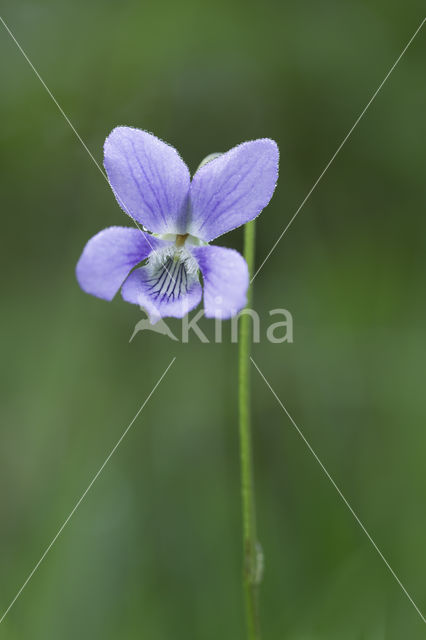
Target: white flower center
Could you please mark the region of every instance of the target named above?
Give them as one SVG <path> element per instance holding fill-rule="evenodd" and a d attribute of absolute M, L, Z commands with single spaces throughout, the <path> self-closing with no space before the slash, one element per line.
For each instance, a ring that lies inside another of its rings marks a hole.
<path fill-rule="evenodd" d="M 188 236 L 179 236 L 173 235 L 171 239 L 175 239 L 175 244 L 155 251 L 149 257 L 146 267 L 148 271 L 148 277 L 147 281 L 149 285 L 150 295 L 153 299 L 159 302 L 178 300 L 182 296 L 186 295 L 198 278 L 199 267 L 197 262 L 190 252 L 184 245 L 187 240 Z M 170 238 L 164 236 L 159 236 L 165 240 Z"/>
<path fill-rule="evenodd" d="M 202 246 L 208 244 L 197 237 L 190 234 L 175 234 L 169 233 L 167 234 L 154 234 L 154 236 L 162 240 L 166 241 L 175 242 L 177 246 L 182 246 L 185 244 L 189 245 Z"/>

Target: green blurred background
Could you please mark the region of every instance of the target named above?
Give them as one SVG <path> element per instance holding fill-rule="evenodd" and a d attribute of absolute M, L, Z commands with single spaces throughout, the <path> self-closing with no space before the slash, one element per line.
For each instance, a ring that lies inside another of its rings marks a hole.
<path fill-rule="evenodd" d="M 141 311 L 118 298 L 109 304 L 81 293 L 74 278 L 74 266 L 87 239 L 103 227 L 116 224 L 129 225 L 104 180 L 4 28 L 0 24 L 0 111 L 2 219 L 0 260 L 2 272 L 0 489 L 1 493 L 0 600 L 3 612 L 171 359 L 176 362 L 0 627 L 0 637 L 10 640 L 86 638 L 168 640 L 245 638 L 241 574 L 236 344 L 177 343 L 144 331 L 128 342 Z M 254 348 L 254 358 L 421 609 L 426 610 L 425 339 L 425 73 L 426 33 L 422 31 L 256 280 L 255 303 L 266 329 L 269 308 L 285 307 L 294 315 L 294 344 L 273 345 L 263 341 Z M 227 149 L 246 139 L 268 136 L 276 139 L 282 152 L 277 193 L 258 221 L 258 266 L 423 18 L 424 2 L 244 1 L 82 2 L 3 1 L 2 15 L 99 163 L 104 137 L 120 123 L 148 129 L 177 147 L 193 171 L 207 153 Z M 423 639 L 426 627 L 259 376 L 253 371 L 254 446 L 259 533 L 266 558 L 261 597 L 264 639 Z M 241 249 L 241 230 L 222 238 L 225 244 Z M 204 319 L 199 325 L 212 337 L 213 323 Z"/>

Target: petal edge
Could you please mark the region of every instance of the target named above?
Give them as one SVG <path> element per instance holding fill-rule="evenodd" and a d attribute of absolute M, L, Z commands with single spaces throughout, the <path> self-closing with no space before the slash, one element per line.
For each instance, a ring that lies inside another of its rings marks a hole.
<path fill-rule="evenodd" d="M 136 128 L 120 126 L 115 128 L 106 139 L 104 145 L 104 163 L 109 182 L 120 207 L 130 216 L 153 233 L 185 233 L 187 203 L 190 181 L 189 170 L 175 148 L 150 133 Z"/>
<path fill-rule="evenodd" d="M 190 188 L 190 222 L 189 233 L 208 242 L 225 233 L 255 218 L 269 202 L 275 189 L 278 177 L 278 169 L 279 153 L 277 144 L 269 138 L 264 138 L 242 143 L 203 166 L 194 175 Z"/>
<path fill-rule="evenodd" d="M 247 291 L 249 284 L 249 274 L 246 261 L 236 250 L 218 246 L 207 246 L 191 248 L 191 252 L 197 260 L 204 279 L 204 302 L 205 316 L 209 318 L 218 318 L 227 319 L 236 315 L 247 303 Z"/>
<path fill-rule="evenodd" d="M 106 300 L 111 301 L 132 268 L 145 259 L 151 252 L 164 244 L 162 241 L 139 230 L 126 227 L 110 227 L 101 231 L 91 238 L 85 246 L 76 266 L 76 277 L 81 288 L 87 293 Z"/>

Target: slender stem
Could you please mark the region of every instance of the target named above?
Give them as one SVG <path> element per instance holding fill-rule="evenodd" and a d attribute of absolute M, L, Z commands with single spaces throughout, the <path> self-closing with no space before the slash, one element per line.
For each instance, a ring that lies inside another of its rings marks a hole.
<path fill-rule="evenodd" d="M 260 631 L 258 603 L 259 567 L 259 555 L 256 531 L 256 524 L 252 453 L 251 424 L 250 397 L 250 338 L 251 320 L 248 314 L 242 313 L 240 320 L 239 345 L 239 422 L 241 477 L 242 513 L 243 525 L 243 583 L 246 605 L 247 632 L 249 640 L 260 640 Z M 250 276 L 254 273 L 255 235 L 255 221 L 246 224 L 244 230 L 244 256 L 248 265 Z M 251 309 L 252 299 L 252 288 L 249 286 L 247 307 Z"/>

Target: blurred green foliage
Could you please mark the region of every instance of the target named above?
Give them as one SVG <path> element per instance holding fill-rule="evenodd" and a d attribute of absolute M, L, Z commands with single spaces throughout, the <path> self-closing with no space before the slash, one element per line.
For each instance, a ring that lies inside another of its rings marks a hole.
<path fill-rule="evenodd" d="M 1 494 L 0 601 L 4 610 L 173 356 L 178 359 L 1 626 L 0 635 L 8 640 L 92 638 L 134 640 L 244 638 L 241 568 L 235 345 L 177 344 L 160 335 L 141 333 L 127 342 L 142 311 L 117 299 L 110 305 L 80 292 L 73 270 L 86 239 L 105 226 L 130 223 L 120 211 L 108 186 L 2 26 L 0 32 L 2 233 L 0 257 L 2 277 L 0 487 Z M 424 66 L 426 39 L 421 32 L 257 278 L 255 305 L 266 324 L 269 308 L 286 307 L 294 315 L 294 344 L 257 344 L 254 358 L 420 607 L 426 609 L 425 379 L 425 99 Z M 146 128 L 177 147 L 193 171 L 209 152 L 225 150 L 246 139 L 268 136 L 277 140 L 281 151 L 280 180 L 275 197 L 259 219 L 257 257 L 259 265 L 425 14 L 423 2 L 284 2 L 165 0 L 156 3 L 65 0 L 4 2 L 1 14 L 99 162 L 104 138 L 116 124 Z M 259 376 L 253 371 L 254 444 L 259 533 L 266 557 L 261 609 L 265 639 L 392 640 L 424 638 L 424 625 Z M 241 231 L 226 236 L 226 244 L 241 249 Z M 212 323 L 204 319 L 200 325 L 212 336 Z"/>

